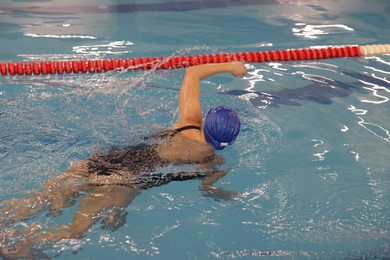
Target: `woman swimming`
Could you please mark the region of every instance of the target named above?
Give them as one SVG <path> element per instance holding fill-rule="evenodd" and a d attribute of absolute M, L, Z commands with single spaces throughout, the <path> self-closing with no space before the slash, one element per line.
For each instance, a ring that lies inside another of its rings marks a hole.
<path fill-rule="evenodd" d="M 240 130 L 240 120 L 236 114 L 231 108 L 224 106 L 216 107 L 210 110 L 203 124 L 200 100 L 200 81 L 209 76 L 221 73 L 228 72 L 237 77 L 242 77 L 246 75 L 246 68 L 241 62 L 230 62 L 232 63 L 208 64 L 187 68 L 180 92 L 179 102 L 180 112 L 178 122 L 169 130 L 151 137 L 155 141 L 148 143 L 142 143 L 135 146 L 120 148 L 113 148 L 106 153 L 96 153 L 86 160 L 74 163 L 65 173 L 55 178 L 50 178 L 40 191 L 32 191 L 33 196 L 5 201 L 0 204 L 0 222 L 4 227 L 45 210 L 49 210 L 49 214 L 55 216 L 60 214 L 62 209 L 73 205 L 80 195 L 79 206 L 70 224 L 55 227 L 42 231 L 41 225 L 34 225 L 23 230 L 2 232 L 0 236 L 0 256 L 7 258 L 34 258 L 34 246 L 47 244 L 65 239 L 75 239 L 79 238 L 98 221 L 102 221 L 103 227 L 114 231 L 124 224 L 126 215 L 123 211 L 142 190 L 176 181 L 181 181 L 193 179 L 202 179 L 201 190 L 206 196 L 224 199 L 232 199 L 237 193 L 216 188 L 212 185 L 219 179 L 226 175 L 227 171 L 217 171 L 215 165 L 224 163 L 223 157 L 215 155 L 214 150 L 221 150 L 234 142 Z M 159 169 L 169 165 L 178 165 L 180 164 L 197 164 L 200 171 L 191 172 L 160 173 Z M 16 242 L 11 245 L 10 237 Z"/>

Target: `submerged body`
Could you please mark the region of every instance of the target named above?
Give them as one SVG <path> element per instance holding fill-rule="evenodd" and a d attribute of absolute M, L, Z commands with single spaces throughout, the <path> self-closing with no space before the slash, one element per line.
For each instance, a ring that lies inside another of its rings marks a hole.
<path fill-rule="evenodd" d="M 121 148 L 111 148 L 107 153 L 97 153 L 85 160 L 74 163 L 66 172 L 58 177 L 49 179 L 40 191 L 34 192 L 35 196 L 7 201 L 0 204 L 0 220 L 3 226 L 9 226 L 16 221 L 20 221 L 41 211 L 48 210 L 48 215 L 58 216 L 64 208 L 74 205 L 78 197 L 80 197 L 78 209 L 70 225 L 53 227 L 47 230 L 39 225 L 34 225 L 22 230 L 0 233 L 0 246 L 2 247 L 18 237 L 23 239 L 11 247 L 0 248 L 0 255 L 7 259 L 22 257 L 27 258 L 44 257 L 34 252 L 34 246 L 48 244 L 65 239 L 77 239 L 96 223 L 101 220 L 102 228 L 114 231 L 126 223 L 126 216 L 125 209 L 136 196 L 140 194 L 142 190 L 166 184 L 172 181 L 184 181 L 194 179 L 202 179 L 202 184 L 200 190 L 207 196 L 222 199 L 232 199 L 237 193 L 216 188 L 211 185 L 228 172 L 217 171 L 214 165 L 223 163 L 223 158 L 216 155 L 211 147 L 202 145 L 195 141 L 186 137 L 181 132 L 157 142 L 147 143 Z M 159 171 L 170 165 L 194 164 L 194 172 L 183 172 L 163 173 Z M 184 154 L 180 159 L 174 159 L 177 154 Z"/>
<path fill-rule="evenodd" d="M 227 174 L 227 171 L 218 171 L 215 166 L 224 162 L 222 157 L 215 155 L 214 149 L 222 149 L 227 145 L 233 143 L 239 131 L 239 121 L 230 120 L 230 125 L 226 125 L 221 138 L 213 132 L 213 128 L 207 130 L 207 138 L 212 140 L 212 146 L 205 138 L 200 105 L 200 80 L 208 76 L 224 72 L 229 72 L 236 76 L 245 76 L 246 68 L 239 62 L 234 63 L 201 65 L 187 69 L 180 92 L 180 116 L 178 122 L 169 130 L 161 134 L 152 142 L 121 148 L 113 148 L 106 153 L 97 153 L 85 160 L 73 163 L 67 171 L 57 177 L 49 179 L 45 185 L 38 191 L 31 191 L 32 196 L 27 198 L 18 198 L 0 203 L 0 222 L 2 227 L 8 227 L 13 223 L 34 215 L 41 211 L 48 210 L 48 215 L 55 216 L 61 214 L 62 209 L 74 205 L 79 198 L 79 206 L 70 224 L 53 227 L 46 229 L 42 225 L 35 224 L 20 230 L 1 230 L 0 235 L 0 255 L 6 259 L 11 258 L 42 258 L 33 251 L 36 246 L 41 248 L 45 245 L 65 239 L 76 239 L 80 237 L 97 222 L 101 221 L 103 227 L 114 231 L 126 223 L 124 210 L 142 190 L 176 181 L 181 181 L 193 179 L 202 179 L 200 190 L 206 196 L 221 199 L 232 199 L 239 193 L 227 191 L 214 187 L 214 183 Z M 188 172 L 162 173 L 158 171 L 169 165 L 180 165 L 182 164 L 194 164 L 194 171 Z M 237 117 L 232 111 L 222 108 L 225 114 L 229 114 L 228 118 Z M 232 123 L 238 123 L 238 129 L 233 128 Z M 218 120 L 217 129 L 222 124 Z"/>
<path fill-rule="evenodd" d="M 171 130 L 155 135 L 161 139 L 159 143 L 142 143 L 135 146 L 120 148 L 113 147 L 106 153 L 98 153 L 86 160 L 88 171 L 87 176 L 90 181 L 87 182 L 96 185 L 117 185 L 128 186 L 137 189 L 145 189 L 162 185 L 174 180 L 179 180 L 193 178 L 200 178 L 203 176 L 199 173 L 177 173 L 163 174 L 158 172 L 158 169 L 169 165 L 190 164 L 203 164 L 211 162 L 217 158 L 214 153 L 212 148 L 198 143 L 182 135 L 182 132 L 192 130 L 201 131 L 197 126 L 186 126 L 178 129 Z"/>

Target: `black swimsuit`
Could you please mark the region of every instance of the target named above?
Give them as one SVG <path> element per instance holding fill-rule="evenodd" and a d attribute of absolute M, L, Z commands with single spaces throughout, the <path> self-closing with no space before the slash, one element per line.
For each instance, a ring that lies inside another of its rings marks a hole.
<path fill-rule="evenodd" d="M 155 186 L 163 185 L 172 181 L 180 181 L 203 177 L 203 175 L 199 173 L 168 173 L 170 174 L 152 173 L 157 168 L 167 166 L 173 163 L 161 159 L 158 155 L 156 150 L 157 144 L 151 144 L 143 143 L 138 145 L 122 148 L 113 147 L 105 154 L 96 154 L 88 159 L 88 168 L 90 173 L 97 173 L 97 175 L 103 175 L 108 176 L 113 174 L 124 178 L 129 183 L 120 185 L 131 186 L 135 188 L 146 189 Z M 186 126 L 177 129 L 165 131 L 155 135 L 146 137 L 146 139 L 155 138 L 170 138 L 183 131 L 191 129 L 196 129 L 200 130 L 200 127 L 194 126 Z"/>

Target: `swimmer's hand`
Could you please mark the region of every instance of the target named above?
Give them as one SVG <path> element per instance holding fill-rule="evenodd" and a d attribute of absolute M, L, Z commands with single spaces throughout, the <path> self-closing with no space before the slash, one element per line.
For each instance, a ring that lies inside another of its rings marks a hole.
<path fill-rule="evenodd" d="M 216 171 L 207 172 L 204 178 L 203 179 L 202 184 L 199 189 L 202 192 L 203 196 L 210 197 L 215 199 L 232 200 L 236 199 L 240 194 L 240 192 L 234 191 L 230 191 L 226 190 L 213 186 L 213 184 L 226 175 L 230 170 L 230 168 L 228 168 L 221 171 L 216 170 Z"/>
<path fill-rule="evenodd" d="M 199 189 L 202 193 L 203 196 L 208 197 L 219 200 L 235 200 L 240 194 L 240 192 L 226 190 L 212 186 L 201 186 Z"/>
<path fill-rule="evenodd" d="M 242 62 L 232 62 L 231 64 L 232 68 L 231 70 L 231 74 L 236 77 L 243 77 L 247 75 L 247 70 L 245 66 Z"/>
<path fill-rule="evenodd" d="M 114 232 L 124 225 L 126 224 L 126 218 L 128 214 L 128 212 L 123 212 L 119 210 L 115 209 L 109 214 L 109 215 L 106 219 L 102 220 L 102 229 L 108 229 Z"/>

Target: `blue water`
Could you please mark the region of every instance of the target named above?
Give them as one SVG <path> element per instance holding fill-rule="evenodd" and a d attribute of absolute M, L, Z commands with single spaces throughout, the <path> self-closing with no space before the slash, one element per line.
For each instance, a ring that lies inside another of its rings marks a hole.
<path fill-rule="evenodd" d="M 102 230 L 98 223 L 80 240 L 60 242 L 45 252 L 52 257 L 78 259 L 146 259 L 186 259 L 268 257 L 277 256 L 288 259 L 323 259 L 390 258 L 390 125 L 388 120 L 390 91 L 390 55 L 386 54 L 356 58 L 279 63 L 247 64 L 249 75 L 243 80 L 223 74 L 205 80 L 202 85 L 202 100 L 203 110 L 215 105 L 228 104 L 238 111 L 242 120 L 242 131 L 235 145 L 219 153 L 227 159 L 222 168 L 231 167 L 230 173 L 217 183 L 217 187 L 242 192 L 235 201 L 214 200 L 203 196 L 198 190 L 199 181 L 174 183 L 142 192 L 127 209 L 127 224 L 115 232 Z M 125 1 L 7 1 L 0 2 L 0 33 L 1 61 L 60 59 L 146 57 L 241 51 L 253 51 L 353 44 L 371 44 L 390 43 L 390 4 L 386 1 L 291 1 L 156 1 L 133 1 L 130 5 Z M 184 70 L 121 73 L 115 72 L 96 75 L 0 77 L 0 201 L 26 196 L 29 189 L 39 189 L 49 177 L 58 176 L 75 161 L 87 158 L 94 150 L 138 142 L 140 137 L 171 125 L 177 119 L 177 96 Z M 44 213 L 9 228 L 16 228 L 38 222 L 50 226 L 70 222 L 78 204 L 56 218 L 46 217 Z"/>

